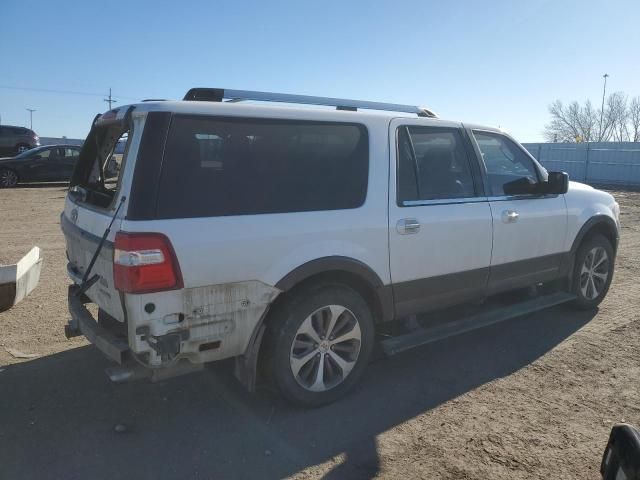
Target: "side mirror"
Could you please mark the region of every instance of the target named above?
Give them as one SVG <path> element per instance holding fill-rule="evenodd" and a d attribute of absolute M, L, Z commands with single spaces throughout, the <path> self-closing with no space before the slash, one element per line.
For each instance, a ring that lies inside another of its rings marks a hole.
<path fill-rule="evenodd" d="M 530 178 L 526 177 L 522 177 L 515 180 L 508 182 L 503 185 L 503 190 L 506 195 L 523 195 L 537 193 L 536 191 L 538 184 Z"/>
<path fill-rule="evenodd" d="M 565 172 L 548 172 L 548 179 L 545 185 L 545 193 L 552 194 L 563 194 L 567 193 L 568 189 L 569 175 Z"/>
<path fill-rule="evenodd" d="M 42 156 L 38 154 L 39 155 L 34 155 L 32 158 L 32 159 L 37 160 L 41 159 L 42 157 Z"/>

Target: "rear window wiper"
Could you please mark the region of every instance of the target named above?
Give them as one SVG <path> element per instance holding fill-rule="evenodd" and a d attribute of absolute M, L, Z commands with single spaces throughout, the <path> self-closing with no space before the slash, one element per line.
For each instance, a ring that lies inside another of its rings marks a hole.
<path fill-rule="evenodd" d="M 111 219 L 109 224 L 104 232 L 100 241 L 83 276 L 81 285 L 76 294 L 76 296 L 81 296 L 99 280 L 100 275 L 96 274 L 89 278 L 89 275 L 108 236 L 111 228 L 118 214 L 120 209 L 126 198 L 126 196 L 122 196 L 120 201 Z"/>

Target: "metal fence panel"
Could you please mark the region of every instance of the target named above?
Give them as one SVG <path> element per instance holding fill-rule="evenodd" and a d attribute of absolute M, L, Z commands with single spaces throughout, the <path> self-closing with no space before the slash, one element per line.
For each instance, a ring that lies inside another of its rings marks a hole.
<path fill-rule="evenodd" d="M 626 142 L 593 142 L 576 144 L 562 143 L 527 143 L 522 145 L 549 170 L 555 170 L 566 171 L 572 180 L 590 183 L 640 185 L 640 143 Z"/>

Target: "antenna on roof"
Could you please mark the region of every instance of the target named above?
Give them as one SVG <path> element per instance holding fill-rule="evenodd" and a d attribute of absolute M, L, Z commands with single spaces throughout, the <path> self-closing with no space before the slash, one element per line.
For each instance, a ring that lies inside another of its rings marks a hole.
<path fill-rule="evenodd" d="M 340 110 L 354 111 L 360 108 L 366 109 L 412 113 L 422 117 L 438 118 L 434 112 L 426 108 L 408 105 L 335 98 L 267 92 L 236 90 L 213 88 L 191 88 L 182 100 L 189 101 L 200 101 L 221 102 L 225 99 L 235 102 L 247 100 L 270 102 L 278 102 L 298 104 L 333 106 Z"/>

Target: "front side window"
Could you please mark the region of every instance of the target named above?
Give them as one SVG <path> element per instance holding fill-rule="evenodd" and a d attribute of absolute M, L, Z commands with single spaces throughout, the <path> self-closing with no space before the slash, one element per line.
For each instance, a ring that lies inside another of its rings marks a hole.
<path fill-rule="evenodd" d="M 533 161 L 512 141 L 503 135 L 491 132 L 475 131 L 473 133 L 483 158 L 492 195 L 501 196 L 508 194 L 509 186 L 513 182 L 527 181 L 533 186 L 539 182 L 538 173 Z"/>
<path fill-rule="evenodd" d="M 356 208 L 363 204 L 366 196 L 368 177 L 368 135 L 365 127 L 357 124 L 314 122 L 287 120 L 242 119 L 196 116 L 174 116 L 167 139 L 159 188 L 157 214 L 159 218 L 199 217 L 332 210 Z"/>
<path fill-rule="evenodd" d="M 409 201 L 452 199 L 467 198 L 476 196 L 469 161 L 463 143 L 463 138 L 459 130 L 454 128 L 407 126 L 398 129 L 398 203 L 402 205 Z"/>
<path fill-rule="evenodd" d="M 51 149 L 45 149 L 37 152 L 36 156 L 40 158 L 41 159 L 49 159 L 51 154 Z"/>

